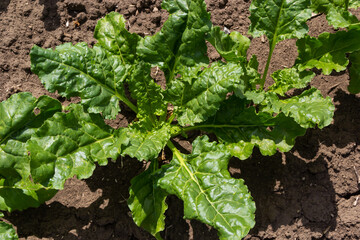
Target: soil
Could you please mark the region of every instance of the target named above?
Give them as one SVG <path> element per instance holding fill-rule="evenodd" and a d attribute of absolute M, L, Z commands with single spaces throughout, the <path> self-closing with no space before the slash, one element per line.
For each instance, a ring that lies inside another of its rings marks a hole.
<path fill-rule="evenodd" d="M 360 173 L 360 95 L 351 95 L 347 90 L 349 79 L 348 72 L 344 71 L 327 76 L 317 75 L 312 84 L 321 90 L 323 94 L 330 96 L 336 106 L 336 110 L 333 124 L 323 130 L 310 129 L 304 137 L 298 138 L 295 147 L 288 153 L 279 153 L 271 157 L 264 157 L 256 150 L 251 158 L 245 161 L 234 159 L 230 162 L 229 169 L 233 176 L 244 178 L 257 204 L 256 225 L 245 239 L 360 239 L 360 191 L 356 171 Z M 97 20 L 113 10 L 123 14 L 128 21 L 129 30 L 142 36 L 151 35 L 158 31 L 168 15 L 160 6 L 161 0 L 0 0 L 0 100 L 3 101 L 16 92 L 29 91 L 36 97 L 45 94 L 58 98 L 66 104 L 66 100 L 55 94 L 50 94 L 42 87 L 37 76 L 31 73 L 29 51 L 34 44 L 47 48 L 52 48 L 67 41 L 75 43 L 85 41 L 91 45 L 95 43 L 93 33 Z M 131 178 L 143 171 L 144 165 L 134 159 L 122 158 L 106 167 L 97 168 L 93 176 L 83 181 L 72 179 L 68 180 L 64 190 L 60 191 L 53 199 L 39 208 L 7 214 L 5 219 L 16 226 L 20 239 L 79 239 L 102 240 L 111 239 L 138 240 L 153 239 L 149 234 L 139 228 L 133 223 L 126 202 Z M 216 231 L 205 225 L 196 221 L 187 221 L 182 218 L 183 204 L 174 197 L 170 197 L 165 230 L 163 235 L 165 239 L 184 240 L 218 239 Z M 207 0 L 208 7 L 212 14 L 213 24 L 247 35 L 250 0 Z M 294 39 L 280 43 L 276 48 L 269 72 L 292 65 L 297 55 Z M 266 39 L 253 39 L 249 54 L 257 54 L 262 72 L 267 57 L 268 47 Z M 310 34 L 315 36 L 324 31 L 333 32 L 322 15 L 309 20 Z M 126 125 L 131 114 L 125 111 L 111 124 L 118 127 Z M 209 56 L 214 60 L 220 56 L 210 49 Z"/>

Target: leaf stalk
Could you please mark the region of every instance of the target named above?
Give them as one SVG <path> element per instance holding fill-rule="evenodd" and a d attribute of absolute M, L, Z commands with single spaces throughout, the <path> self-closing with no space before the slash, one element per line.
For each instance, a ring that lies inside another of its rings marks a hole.
<path fill-rule="evenodd" d="M 267 61 L 263 75 L 261 81 L 261 88 L 263 89 L 265 83 L 269 68 L 272 56 L 274 50 L 276 45 L 276 40 L 275 42 L 274 38 L 270 45 L 270 50 Z"/>

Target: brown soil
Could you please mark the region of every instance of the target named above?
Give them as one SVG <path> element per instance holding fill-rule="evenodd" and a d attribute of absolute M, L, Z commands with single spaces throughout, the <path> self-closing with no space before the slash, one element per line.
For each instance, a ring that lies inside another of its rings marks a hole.
<path fill-rule="evenodd" d="M 272 157 L 263 157 L 256 150 L 251 159 L 245 161 L 231 160 L 230 169 L 234 177 L 244 178 L 257 204 L 256 219 L 257 223 L 246 239 L 360 239 L 360 199 L 360 192 L 355 169 L 360 173 L 360 95 L 350 95 L 347 90 L 349 75 L 346 71 L 329 76 L 318 75 L 312 84 L 331 97 L 336 105 L 335 119 L 333 125 L 322 130 L 309 130 L 305 136 L 298 139 L 295 147 L 291 152 L 283 154 L 279 153 Z M 161 9 L 159 0 L 0 0 L 0 101 L 4 100 L 14 93 L 21 91 L 30 91 L 37 97 L 43 94 L 56 95 L 47 93 L 41 85 L 36 75 L 30 72 L 29 50 L 35 44 L 45 48 L 54 47 L 65 42 L 76 42 L 85 41 L 92 45 L 95 41 L 92 35 L 97 20 L 112 10 L 124 14 L 128 22 L 130 31 L 139 33 L 143 36 L 153 34 L 159 30 L 161 25 L 167 19 L 167 13 Z M 90 179 L 83 181 L 72 179 L 68 181 L 64 190 L 59 192 L 51 201 L 39 208 L 8 214 L 5 218 L 15 225 L 20 239 L 102 239 L 153 239 L 150 235 L 136 226 L 133 222 L 126 204 L 130 179 L 143 170 L 143 164 L 133 159 L 124 158 L 106 167 L 98 168 Z M 168 199 L 167 227 L 164 233 L 165 239 L 183 240 L 196 239 L 218 239 L 216 232 L 205 225 L 195 221 L 186 221 L 182 219 L 182 203 L 174 197 Z M 250 0 L 207 0 L 208 7 L 211 12 L 214 24 L 247 34 Z M 292 65 L 297 55 L 294 40 L 281 42 L 276 49 L 270 71 Z M 254 38 L 249 53 L 258 55 L 262 71 L 267 55 L 268 43 Z M 320 16 L 309 22 L 310 34 L 317 35 L 323 31 L 333 31 L 327 24 L 324 17 Z M 129 114 L 124 112 L 113 125 L 126 126 Z M 210 56 L 214 59 L 219 56 L 210 50 Z"/>

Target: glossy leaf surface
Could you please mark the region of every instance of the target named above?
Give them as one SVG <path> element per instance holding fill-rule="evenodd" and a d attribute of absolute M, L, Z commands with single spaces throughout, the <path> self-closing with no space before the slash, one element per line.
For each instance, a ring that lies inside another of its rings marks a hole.
<path fill-rule="evenodd" d="M 101 165 L 106 165 L 108 158 L 116 159 L 120 154 L 122 144 L 127 145 L 127 139 L 123 135 L 121 130 L 114 130 L 107 126 L 100 115 L 85 113 L 80 105 L 73 105 L 69 107 L 67 113 L 63 113 L 61 104 L 56 100 L 46 96 L 36 99 L 28 93 L 20 93 L 13 96 L 0 104 L 1 119 L 0 124 L 1 133 L 0 164 L 0 209 L 9 211 L 16 210 L 21 210 L 31 207 L 36 207 L 52 197 L 58 189 L 62 189 L 65 180 L 75 175 L 79 178 L 86 178 L 92 175 L 96 161 Z"/>
<path fill-rule="evenodd" d="M 283 152 L 289 151 L 295 143 L 295 138 L 305 134 L 305 130 L 301 127 L 292 119 L 282 114 L 279 114 L 273 118 L 272 114 L 264 112 L 257 113 L 255 107 L 247 107 L 247 102 L 235 97 L 230 97 L 223 105 L 214 117 L 210 118 L 205 124 L 196 126 L 202 129 L 215 133 L 219 140 L 223 143 L 233 156 L 235 156 L 243 160 L 248 158 L 252 153 L 254 146 L 259 147 L 260 151 L 263 155 L 271 155 L 275 154 L 277 149 Z"/>
<path fill-rule="evenodd" d="M 298 65 L 300 70 L 310 69 L 315 68 L 321 69 L 324 74 L 328 75 L 334 70 L 338 72 L 345 70 L 349 62 L 345 54 L 360 50 L 360 29 L 352 29 L 348 31 L 339 31 L 334 34 L 328 33 L 323 33 L 317 38 L 315 38 L 308 36 L 304 38 L 297 41 L 297 43 L 299 54 L 295 64 Z"/>
<path fill-rule="evenodd" d="M 17 240 L 19 239 L 17 234 L 15 230 L 12 225 L 0 220 L 0 239 L 7 240 Z M 0 213 L 0 217 L 4 217 L 3 213 Z"/>
<path fill-rule="evenodd" d="M 311 17 L 310 0 L 269 0 L 265 1 L 261 0 L 254 0 L 251 4 L 250 9 L 251 17 L 250 15 L 251 24 L 249 28 L 249 33 L 255 37 L 259 37 L 262 35 L 266 35 L 269 40 L 270 45 L 274 45 L 280 41 L 292 38 L 301 38 L 307 34 L 308 28 L 305 22 Z"/>
<path fill-rule="evenodd" d="M 162 239 L 159 233 L 165 229 L 165 216 L 164 214 L 167 208 L 167 204 L 165 202 L 167 196 L 167 192 L 157 186 L 159 175 L 154 173 L 156 169 L 152 161 L 151 167 L 139 175 L 132 179 L 131 183 L 130 192 L 130 196 L 128 200 L 128 204 L 130 209 L 132 213 L 132 216 L 136 224 L 149 232 L 158 239 Z"/>
<path fill-rule="evenodd" d="M 136 58 L 136 48 L 141 37 L 134 33 L 129 33 L 126 29 L 126 23 L 124 17 L 120 14 L 116 12 L 111 12 L 103 18 L 99 20 L 97 24 L 95 29 L 94 36 L 98 41 L 98 45 L 100 45 L 105 49 L 116 55 L 120 55 L 121 59 L 125 62 L 133 62 Z"/>
<path fill-rule="evenodd" d="M 185 81 L 178 81 L 172 85 L 170 89 L 167 92 L 168 100 L 174 105 L 178 115 L 178 122 L 183 126 L 187 124 L 191 125 L 205 121 L 209 117 L 215 114 L 219 108 L 222 101 L 226 99 L 227 94 L 237 88 L 242 89 L 246 89 L 246 83 L 240 78 L 244 73 L 244 67 L 240 64 L 230 63 L 226 64 L 220 63 L 214 63 L 210 67 L 203 70 L 197 78 L 193 78 L 190 83 Z"/>
<path fill-rule="evenodd" d="M 290 68 L 286 69 L 278 70 L 271 75 L 275 82 L 274 84 L 269 87 L 269 91 L 274 92 L 282 96 L 285 96 L 285 93 L 290 90 L 294 88 L 305 88 L 310 81 L 312 80 L 315 75 L 315 73 L 308 71 L 304 71 L 300 72 L 295 68 Z"/>
<path fill-rule="evenodd" d="M 267 98 L 268 103 L 267 106 L 267 111 L 271 113 L 278 113 L 282 112 L 287 116 L 292 117 L 301 127 L 306 128 L 310 128 L 318 126 L 319 128 L 323 128 L 327 126 L 332 122 L 335 108 L 333 104 L 330 97 L 324 98 L 319 90 L 312 88 L 305 91 L 298 96 L 293 97 L 286 99 L 279 99 L 275 94 L 269 94 Z"/>
<path fill-rule="evenodd" d="M 150 116 L 155 120 L 155 116 L 159 116 L 166 113 L 166 105 L 164 100 L 163 91 L 160 86 L 161 85 L 156 84 L 150 75 L 150 65 L 142 62 L 137 65 L 135 70 L 129 81 L 129 86 L 131 93 L 132 97 L 137 100 L 138 114 L 138 118 L 144 118 Z"/>
<path fill-rule="evenodd" d="M 119 105 L 119 100 L 124 101 L 125 97 L 123 83 L 125 79 L 130 73 L 130 66 L 123 64 L 120 56 L 115 55 L 109 56 L 102 48 L 95 46 L 93 49 L 88 47 L 84 42 L 73 46 L 70 42 L 66 44 L 59 46 L 54 50 L 41 48 L 36 46 L 33 47 L 30 54 L 32 65 L 32 71 L 38 75 L 47 90 L 51 92 L 57 91 L 59 94 L 67 98 L 77 96 L 81 97 L 81 102 L 91 113 L 102 113 L 105 118 L 115 118 L 120 110 Z"/>
<path fill-rule="evenodd" d="M 312 0 L 311 8 L 315 12 L 325 13 L 327 18 L 328 22 L 336 28 L 344 28 L 357 23 L 359 22 L 357 18 L 349 12 L 346 8 L 346 1 L 348 1 L 348 7 L 353 8 L 355 8 L 359 6 L 359 4 L 357 0 Z"/>
<path fill-rule="evenodd" d="M 129 155 L 130 157 L 134 157 L 140 161 L 145 160 L 155 159 L 166 144 L 170 138 L 170 124 L 165 124 L 154 127 L 149 123 L 145 121 L 137 122 L 133 124 L 126 130 L 127 134 L 127 138 L 129 139 L 129 143 L 123 151 L 123 155 Z"/>
<path fill-rule="evenodd" d="M 54 114 L 62 110 L 61 105 L 58 101 L 44 95 L 38 99 L 34 98 L 30 93 L 20 93 L 12 95 L 8 100 L 0 103 L 0 210 L 12 211 L 15 210 L 22 210 L 31 207 L 37 207 L 42 203 L 51 198 L 56 192 L 56 190 L 47 189 L 35 182 L 31 181 L 31 163 L 27 147 L 27 142 L 41 125 Z"/>
<path fill-rule="evenodd" d="M 222 57 L 227 61 L 241 61 L 246 60 L 246 54 L 248 49 L 250 45 L 250 40 L 246 37 L 242 35 L 238 32 L 234 31 L 229 34 L 227 34 L 219 29 L 221 28 L 217 26 L 216 27 L 212 27 L 210 35 L 207 39 L 215 48 Z"/>
<path fill-rule="evenodd" d="M 197 65 L 206 66 L 209 61 L 206 55 L 207 49 L 205 39 L 206 35 L 210 30 L 211 25 L 210 16 L 206 9 L 206 3 L 202 0 L 163 0 L 162 7 L 168 11 L 170 15 L 160 31 L 153 36 L 145 37 L 141 42 L 137 50 L 142 60 L 158 66 L 164 71 L 167 81 L 170 82 L 175 78 L 177 72 L 181 71 L 185 68 Z"/>
<path fill-rule="evenodd" d="M 170 193 L 177 195 L 180 199 L 184 201 L 184 217 L 188 219 L 197 219 L 217 229 L 220 239 L 242 239 L 254 225 L 254 219 L 255 205 L 242 179 L 235 179 L 231 177 L 227 169 L 230 155 L 222 145 L 218 146 L 215 142 L 208 142 L 208 137 L 198 137 L 193 144 L 193 153 L 189 155 L 184 155 L 175 150 L 173 159 L 170 164 L 163 166 L 162 171 L 163 176 L 159 181 L 160 186 Z"/>

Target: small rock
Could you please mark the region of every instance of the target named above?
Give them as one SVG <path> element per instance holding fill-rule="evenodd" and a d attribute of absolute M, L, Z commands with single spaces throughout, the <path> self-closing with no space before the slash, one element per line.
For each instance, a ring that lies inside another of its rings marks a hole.
<path fill-rule="evenodd" d="M 229 18 L 230 19 L 227 19 L 224 23 L 224 24 L 226 27 L 231 28 L 233 25 L 233 20 Z"/>
<path fill-rule="evenodd" d="M 86 22 L 87 21 L 87 17 L 86 13 L 82 12 L 80 12 L 77 16 L 77 18 L 78 22 L 82 24 Z"/>
<path fill-rule="evenodd" d="M 61 30 L 58 31 L 54 34 L 55 38 L 56 39 L 61 41 L 64 37 L 64 32 Z"/>
<path fill-rule="evenodd" d="M 155 13 L 159 11 L 160 10 L 156 7 L 154 7 L 153 12 L 155 12 Z"/>
<path fill-rule="evenodd" d="M 112 1 L 105 1 L 105 7 L 107 10 L 108 11 L 114 11 L 116 8 L 116 2 Z"/>
<path fill-rule="evenodd" d="M 53 39 L 52 38 L 48 38 L 50 39 L 47 39 L 43 45 L 43 48 L 50 48 L 51 47 L 53 43 Z"/>
<path fill-rule="evenodd" d="M 261 42 L 263 43 L 267 42 L 266 41 L 265 35 L 262 35 L 261 38 Z"/>
<path fill-rule="evenodd" d="M 135 5 L 130 5 L 128 8 L 129 13 L 131 14 L 135 14 L 135 13 L 137 9 Z"/>
<path fill-rule="evenodd" d="M 99 9 L 93 8 L 92 7 L 89 11 L 89 16 L 91 17 L 88 17 L 92 20 L 96 20 L 101 17 L 102 13 Z"/>
<path fill-rule="evenodd" d="M 219 3 L 219 7 L 224 7 L 228 2 L 228 0 L 220 0 Z"/>
<path fill-rule="evenodd" d="M 34 38 L 33 36 L 33 43 L 39 46 L 43 46 L 42 45 L 44 41 L 44 38 L 43 38 L 39 36 L 35 36 Z"/>
<path fill-rule="evenodd" d="M 16 37 L 14 36 L 15 37 L 7 36 L 9 37 L 4 37 L 3 42 L 5 47 L 9 47 L 15 43 L 16 41 Z"/>
<path fill-rule="evenodd" d="M 224 31 L 226 34 L 230 34 L 232 32 L 226 27 L 224 27 Z"/>

